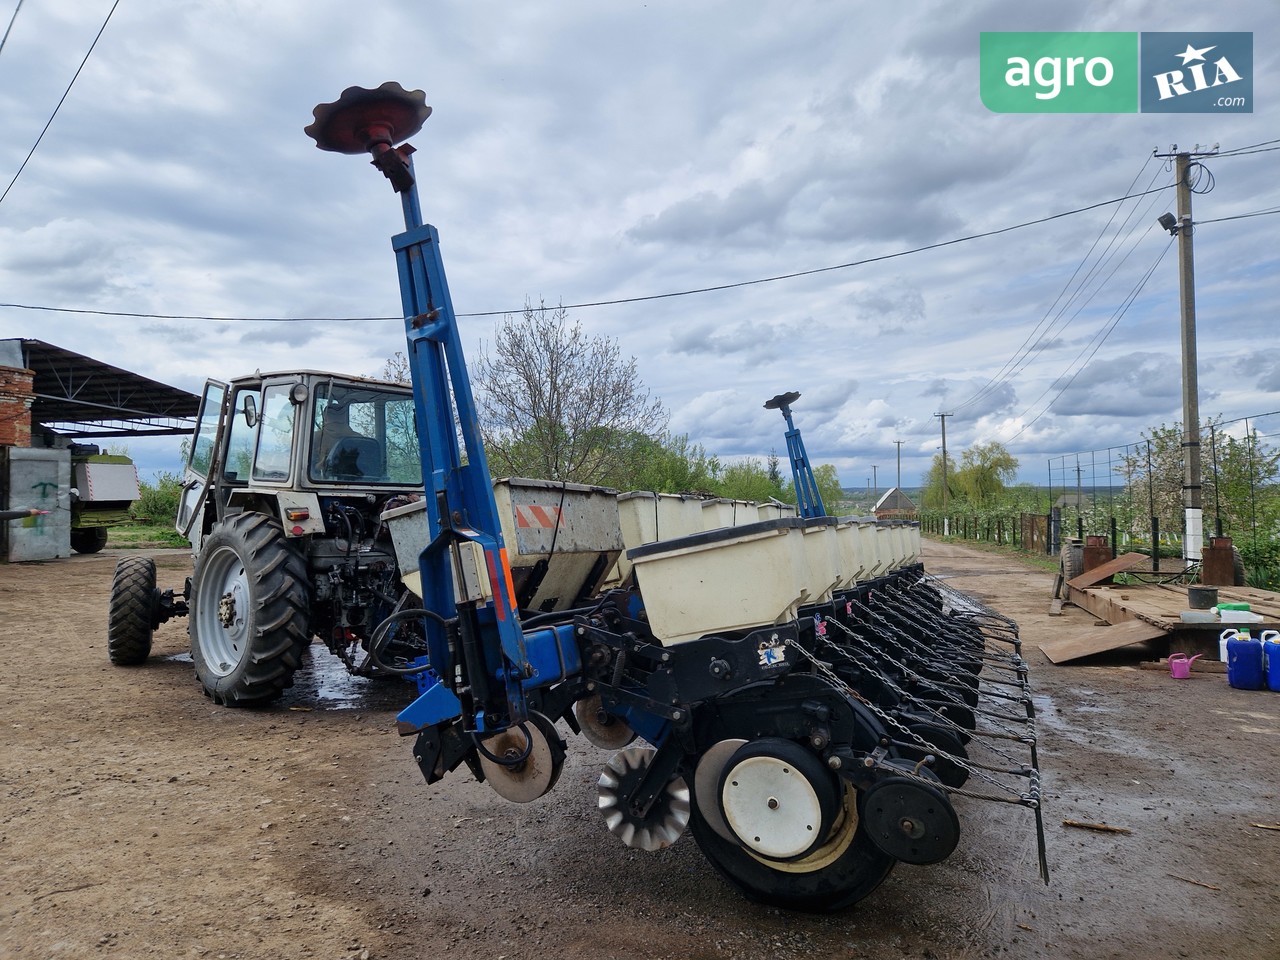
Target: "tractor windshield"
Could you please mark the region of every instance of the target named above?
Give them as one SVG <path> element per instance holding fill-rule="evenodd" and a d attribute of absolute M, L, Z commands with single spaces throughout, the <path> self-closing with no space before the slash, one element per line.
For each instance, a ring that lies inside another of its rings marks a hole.
<path fill-rule="evenodd" d="M 326 382 L 316 386 L 309 464 L 311 480 L 362 485 L 383 484 L 401 487 L 419 487 L 423 484 L 412 397 L 408 394 L 361 385 Z"/>

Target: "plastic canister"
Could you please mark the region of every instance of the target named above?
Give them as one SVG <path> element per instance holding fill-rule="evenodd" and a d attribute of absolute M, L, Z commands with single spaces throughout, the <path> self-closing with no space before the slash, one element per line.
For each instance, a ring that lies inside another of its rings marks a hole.
<path fill-rule="evenodd" d="M 1238 602 L 1240 603 L 1220 603 L 1212 608 L 1217 614 L 1222 623 L 1255 623 L 1262 622 L 1264 618 L 1259 614 L 1251 611 L 1248 603 Z"/>
<path fill-rule="evenodd" d="M 1228 660 L 1228 641 L 1237 637 L 1240 632 L 1235 628 L 1231 628 L 1221 632 L 1219 640 L 1219 655 L 1218 659 L 1225 664 Z"/>
<path fill-rule="evenodd" d="M 1260 640 L 1252 638 L 1247 632 L 1242 630 L 1236 637 L 1227 640 L 1227 673 L 1229 685 L 1234 688 L 1249 690 L 1259 690 L 1263 688 L 1263 645 Z"/>
<path fill-rule="evenodd" d="M 1266 674 L 1268 688 L 1272 691 L 1280 692 L 1280 631 L 1268 630 L 1262 633 L 1264 670 Z"/>

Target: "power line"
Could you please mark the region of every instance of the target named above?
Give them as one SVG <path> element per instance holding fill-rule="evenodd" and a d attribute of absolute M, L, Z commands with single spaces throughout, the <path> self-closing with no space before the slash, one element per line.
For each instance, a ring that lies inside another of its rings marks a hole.
<path fill-rule="evenodd" d="M 1280 146 L 1265 147 L 1267 148 L 1236 151 L 1229 153 L 1216 155 L 1222 157 L 1228 157 L 1245 156 L 1258 153 L 1269 152 L 1280 150 Z"/>
<path fill-rule="evenodd" d="M 576 309 L 624 304 L 670 298 L 726 290 L 808 276 L 880 262 L 978 239 L 986 238 L 1088 211 L 1135 197 L 1170 189 L 1166 186 L 1141 193 L 1100 202 L 1088 206 L 993 230 L 856 261 L 791 273 L 750 280 L 660 294 L 582 303 L 562 305 L 564 309 Z M 457 314 L 461 317 L 480 317 L 504 315 L 519 311 L 504 310 Z"/>
<path fill-rule="evenodd" d="M 566 310 L 626 304 L 694 295 L 774 282 L 841 270 L 902 257 L 1001 234 L 1063 218 L 1169 189 L 1164 186 L 988 231 L 851 262 L 768 277 L 670 292 L 625 298 L 557 305 Z M 356 317 L 228 317 L 163 314 L 56 307 L 15 303 L 0 303 L 0 308 L 20 309 L 70 314 L 141 319 L 240 322 L 353 322 L 403 320 L 402 316 Z M 457 313 L 457 318 L 474 318 L 519 314 L 523 308 L 505 310 Z"/>
<path fill-rule="evenodd" d="M 1257 148 L 1280 144 L 1280 139 L 1274 139 L 1249 145 L 1229 149 L 1216 154 L 1218 156 L 1227 156 L 1240 155 L 1246 152 L 1255 152 Z"/>
<path fill-rule="evenodd" d="M 1205 220 L 1195 220 L 1193 225 L 1198 226 L 1205 224 L 1235 220 L 1275 214 L 1280 213 L 1280 207 L 1277 207 L 1248 213 L 1211 219 Z"/>
<path fill-rule="evenodd" d="M 1043 409 L 1006 442 L 1011 443 L 1018 438 L 1046 414 L 1069 387 L 1097 353 L 1140 294 L 1166 254 L 1173 244 L 1173 238 L 1171 237 L 1158 256 L 1117 310 L 1109 322 L 1098 331 L 1068 368 L 1079 364 L 1061 388 Z M 1023 416 L 1038 404 L 1041 399 L 1053 388 L 1052 384 L 1018 416 Z"/>
<path fill-rule="evenodd" d="M 958 411 L 991 394 L 995 389 L 1015 376 L 1024 368 L 1035 348 L 1047 338 L 1070 305 L 1083 291 L 1098 268 L 1106 261 L 1103 257 L 1087 271 L 1079 287 L 1051 320 L 1055 308 L 1067 293 L 1114 221 L 1119 211 L 1118 207 L 1100 230 L 1078 265 L 1040 319 L 1015 352 L 987 382 L 969 397 L 953 408 Z M 1148 157 L 1127 189 L 1126 194 L 1133 189 L 1152 158 Z M 1136 204 L 1123 221 L 1120 230 L 1132 219 Z M 1110 250 L 1119 236 L 1120 229 L 1108 244 L 1105 252 Z M 1159 175 L 1158 169 L 1151 179 L 1152 184 Z"/>
<path fill-rule="evenodd" d="M 24 2 L 24 0 L 19 0 L 4 33 L 3 38 L 0 38 L 0 52 L 2 52 L 11 32 L 11 31 Z"/>
<path fill-rule="evenodd" d="M 28 164 L 66 99 L 111 19 L 120 1 L 114 0 L 113 4 L 94 39 L 67 87 L 35 142 L 0 197 L 0 204 L 4 200 Z"/>
<path fill-rule="evenodd" d="M 1228 154 L 1241 150 L 1246 150 L 1261 146 L 1264 146 L 1272 144 L 1280 144 L 1280 139 L 1274 139 L 1240 147 L 1231 148 L 1223 153 Z"/>

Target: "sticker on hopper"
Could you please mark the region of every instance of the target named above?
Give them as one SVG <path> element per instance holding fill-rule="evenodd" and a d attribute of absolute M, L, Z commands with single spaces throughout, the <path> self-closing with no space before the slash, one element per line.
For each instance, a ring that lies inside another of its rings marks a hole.
<path fill-rule="evenodd" d="M 786 665 L 786 646 L 776 633 L 769 640 L 760 643 L 758 648 L 759 660 L 759 665 L 764 668 L 779 667 Z"/>

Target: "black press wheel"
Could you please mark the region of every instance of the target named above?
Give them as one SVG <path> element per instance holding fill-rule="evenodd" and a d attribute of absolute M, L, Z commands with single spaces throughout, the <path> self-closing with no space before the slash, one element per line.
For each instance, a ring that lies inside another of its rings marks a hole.
<path fill-rule="evenodd" d="M 303 558 L 288 543 L 278 522 L 264 514 L 249 512 L 228 516 L 203 542 L 195 565 L 190 602 L 189 631 L 196 674 L 208 696 L 218 703 L 230 706 L 261 704 L 276 699 L 291 683 L 310 638 L 306 567 Z"/>
<path fill-rule="evenodd" d="M 108 626 L 108 653 L 110 661 L 116 665 L 136 665 L 145 662 L 152 648 L 153 615 L 157 599 L 156 584 L 156 570 L 154 560 L 144 557 L 125 557 L 118 561 L 113 578 Z"/>
<path fill-rule="evenodd" d="M 92 554 L 101 551 L 106 545 L 108 538 L 108 530 L 104 527 L 91 527 L 87 528 L 73 528 L 70 532 L 70 546 L 76 552 L 82 554 Z"/>
<path fill-rule="evenodd" d="M 692 804 L 691 832 L 700 849 L 723 878 L 751 900 L 772 906 L 812 912 L 830 912 L 848 907 L 868 896 L 888 875 L 897 861 L 879 850 L 869 839 L 859 821 L 856 789 L 846 783 L 843 798 L 825 842 L 801 859 L 785 862 L 768 860 L 721 836 L 702 815 L 697 802 Z"/>

